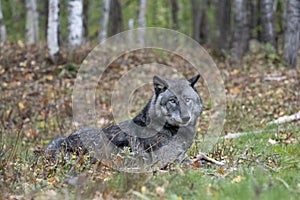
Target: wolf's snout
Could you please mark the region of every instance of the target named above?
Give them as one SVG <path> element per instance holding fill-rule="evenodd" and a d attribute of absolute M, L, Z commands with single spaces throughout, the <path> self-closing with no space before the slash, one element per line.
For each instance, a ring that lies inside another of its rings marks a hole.
<path fill-rule="evenodd" d="M 185 123 L 186 123 L 190 120 L 190 116 L 186 116 L 182 118 L 182 122 Z"/>

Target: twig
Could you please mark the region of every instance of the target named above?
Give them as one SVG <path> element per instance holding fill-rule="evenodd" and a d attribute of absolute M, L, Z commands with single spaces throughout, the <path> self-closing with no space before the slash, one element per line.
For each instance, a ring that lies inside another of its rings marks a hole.
<path fill-rule="evenodd" d="M 293 121 L 300 120 L 300 110 L 299 112 L 289 116 L 286 116 L 280 117 L 277 119 L 267 123 L 267 125 L 276 124 L 280 124 L 289 122 Z"/>
<path fill-rule="evenodd" d="M 140 198 L 144 200 L 149 200 L 149 198 L 137 191 L 131 191 L 129 192 Z"/>
<path fill-rule="evenodd" d="M 281 76 L 277 77 L 267 76 L 269 77 L 265 77 L 264 80 L 267 81 L 281 81 L 287 79 L 287 77 L 285 76 Z"/>
<path fill-rule="evenodd" d="M 242 132 L 232 133 L 228 133 L 225 137 L 224 135 L 223 139 L 233 139 L 243 136 L 250 134 L 259 134 L 265 132 L 262 130 L 258 130 L 258 131 Z"/>
<path fill-rule="evenodd" d="M 222 162 L 220 162 L 214 159 L 209 157 L 205 154 L 201 152 L 199 152 L 199 153 L 193 161 L 194 163 L 200 160 L 205 160 L 212 163 L 220 166 L 224 166 L 225 164 Z"/>

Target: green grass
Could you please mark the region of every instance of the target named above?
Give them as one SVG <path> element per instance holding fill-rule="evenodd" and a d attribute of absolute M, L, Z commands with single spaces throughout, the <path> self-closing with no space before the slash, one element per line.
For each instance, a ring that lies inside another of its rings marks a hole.
<path fill-rule="evenodd" d="M 76 128 L 72 126 L 72 90 L 78 65 L 70 63 L 58 66 L 48 66 L 42 58 L 29 60 L 26 67 L 22 56 L 24 52 L 34 55 L 39 55 L 37 50 L 31 49 L 32 52 L 15 44 L 5 48 L 8 53 L 2 56 L 0 71 L 3 80 L 0 84 L 0 162 L 0 199 L 16 198 L 33 199 L 99 199 L 103 198 L 110 199 L 168 199 L 172 200 L 195 199 L 299 199 L 300 191 L 300 129 L 299 122 L 292 122 L 278 126 L 266 126 L 266 123 L 281 116 L 292 114 L 299 109 L 298 83 L 299 71 L 297 76 L 291 76 L 284 82 L 262 82 L 261 74 L 278 73 L 288 76 L 287 72 L 277 68 L 263 69 L 255 64 L 263 65 L 264 58 L 249 57 L 248 66 L 234 69 L 225 69 L 231 77 L 224 83 L 228 90 L 227 113 L 224 134 L 228 132 L 241 132 L 248 131 L 250 134 L 234 139 L 221 139 L 212 150 L 205 152 L 214 159 L 227 161 L 224 168 L 208 164 L 191 166 L 172 166 L 164 172 L 158 172 L 151 174 L 128 174 L 110 169 L 98 163 L 92 163 L 89 156 L 78 157 L 74 156 L 71 160 L 64 160 L 62 156 L 57 162 L 50 162 L 44 158 L 43 150 L 50 140 L 60 135 L 68 135 Z M 109 95 L 111 91 L 111 85 L 99 85 L 98 101 L 97 108 L 109 112 Z M 206 104 L 207 109 L 201 117 L 199 134 L 204 133 L 209 123 L 209 103 Z M 108 82 L 115 79 L 118 71 L 126 68 L 115 68 L 105 76 Z M 197 142 L 189 151 L 191 156 L 195 156 L 203 144 Z M 150 97 L 141 95 L 142 103 Z M 250 133 L 260 130 L 263 132 L 255 134 Z M 233 87 L 237 90 L 229 92 Z"/>
<path fill-rule="evenodd" d="M 0 173 L 4 179 L 5 184 L 1 186 L 2 191 L 7 186 L 12 194 L 18 194 L 27 197 L 40 197 L 47 194 L 52 198 L 84 198 L 91 199 L 100 192 L 107 195 L 111 198 L 117 198 L 126 197 L 130 199 L 246 199 L 297 199 L 300 194 L 300 160 L 299 127 L 291 126 L 280 132 L 274 131 L 273 127 L 265 129 L 263 133 L 246 135 L 235 139 L 221 140 L 210 154 L 216 156 L 218 149 L 222 149 L 221 157 L 227 162 L 224 168 L 206 164 L 201 167 L 194 167 L 172 166 L 168 172 L 156 172 L 152 174 L 130 174 L 108 170 L 89 162 L 88 156 L 83 158 L 74 158 L 69 161 L 61 160 L 55 164 L 46 162 L 43 158 L 33 153 L 30 143 L 22 143 L 22 137 L 17 140 L 10 140 L 12 146 L 5 155 L 1 157 Z M 294 143 L 290 144 L 287 137 L 290 132 L 294 133 Z M 277 141 L 276 146 L 269 143 L 269 139 Z"/>

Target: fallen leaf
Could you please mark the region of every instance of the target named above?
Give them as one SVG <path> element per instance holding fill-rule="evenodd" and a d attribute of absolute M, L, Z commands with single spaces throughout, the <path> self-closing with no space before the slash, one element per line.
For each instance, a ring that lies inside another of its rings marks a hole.
<path fill-rule="evenodd" d="M 245 177 L 238 176 L 234 178 L 233 178 L 231 182 L 232 183 L 237 183 L 241 182 L 244 178 Z"/>
<path fill-rule="evenodd" d="M 268 142 L 273 145 L 277 144 L 277 141 L 270 138 L 269 138 Z"/>
<path fill-rule="evenodd" d="M 236 94 L 240 93 L 240 91 L 238 87 L 233 87 L 235 88 L 231 88 L 230 91 L 231 94 Z"/>
<path fill-rule="evenodd" d="M 24 104 L 21 102 L 19 102 L 18 105 L 19 109 L 22 110 L 25 108 Z"/>

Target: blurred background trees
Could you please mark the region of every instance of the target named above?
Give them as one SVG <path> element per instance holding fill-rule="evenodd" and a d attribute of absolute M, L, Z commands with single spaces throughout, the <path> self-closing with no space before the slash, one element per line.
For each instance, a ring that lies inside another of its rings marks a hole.
<path fill-rule="evenodd" d="M 12 42 L 17 41 L 23 41 L 27 44 L 42 44 L 46 42 L 51 60 L 55 62 L 62 48 L 67 49 L 79 48 L 86 43 L 94 45 L 108 37 L 128 29 L 148 26 L 163 27 L 177 30 L 192 37 L 203 45 L 213 50 L 218 56 L 230 56 L 238 61 L 246 54 L 252 44 L 267 45 L 269 50 L 281 56 L 289 66 L 296 67 L 299 47 L 300 11 L 300 0 L 189 0 L 164 0 L 160 1 L 132 0 L 46 0 L 42 1 L 32 0 L 0 0 L 0 40 Z"/>

